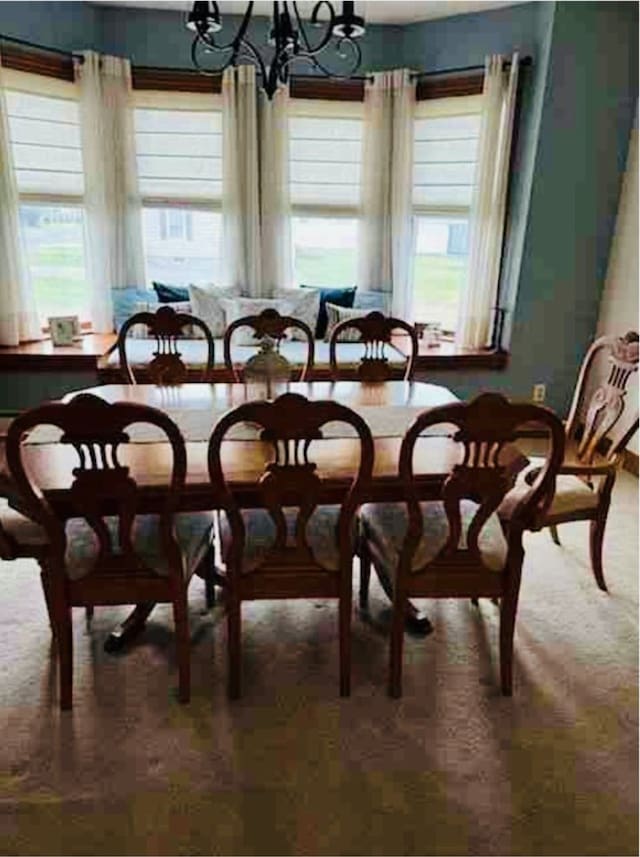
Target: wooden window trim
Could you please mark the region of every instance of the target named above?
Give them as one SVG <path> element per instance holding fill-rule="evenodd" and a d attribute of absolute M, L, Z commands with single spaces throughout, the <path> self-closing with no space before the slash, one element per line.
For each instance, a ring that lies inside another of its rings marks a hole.
<path fill-rule="evenodd" d="M 418 79 L 416 89 L 416 101 L 483 94 L 484 70 L 479 70 L 478 72 L 441 76 L 426 76 Z"/>
<path fill-rule="evenodd" d="M 42 52 L 14 45 L 7 44 L 2 47 L 2 65 L 12 70 L 56 78 L 67 81 L 74 82 L 74 65 L 72 56 Z"/>
<path fill-rule="evenodd" d="M 137 66 L 132 66 L 132 88 L 140 90 L 180 91 L 187 92 L 220 94 L 222 86 L 222 75 L 204 75 L 194 70 L 190 70 Z"/>

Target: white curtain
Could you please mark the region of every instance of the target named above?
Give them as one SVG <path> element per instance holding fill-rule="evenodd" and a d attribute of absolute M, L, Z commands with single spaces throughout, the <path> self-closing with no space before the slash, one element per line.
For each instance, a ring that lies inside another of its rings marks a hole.
<path fill-rule="evenodd" d="M 374 74 L 372 82 L 367 82 L 365 89 L 362 173 L 362 215 L 360 222 L 358 288 L 365 290 L 391 293 L 392 314 L 401 318 L 411 318 L 410 262 L 412 253 L 412 211 L 411 207 L 415 86 L 407 69 Z"/>
<path fill-rule="evenodd" d="M 236 286 L 245 295 L 259 297 L 263 296 L 262 285 L 260 226 L 258 121 L 255 69 L 251 66 L 242 65 L 235 68 L 229 68 L 223 73 L 222 88 L 223 116 L 223 215 L 224 257 L 226 285 Z"/>
<path fill-rule="evenodd" d="M 87 248 L 87 266 L 91 287 L 91 318 L 94 330 L 101 332 L 113 330 L 111 290 L 131 286 L 142 286 L 145 281 L 140 199 L 138 194 L 131 89 L 131 68 L 128 60 L 86 52 L 82 63 L 76 69 L 80 93 L 80 108 L 84 171 Z"/>
<path fill-rule="evenodd" d="M 14 346 L 22 342 L 41 338 L 41 326 L 36 310 L 32 287 L 21 238 L 19 222 L 19 199 L 11 149 L 3 70 L 0 55 L 0 346 Z"/>
<path fill-rule="evenodd" d="M 513 54 L 508 78 L 503 71 L 504 58 L 500 55 L 492 55 L 486 58 L 483 92 L 483 106 L 470 219 L 470 241 L 468 263 L 467 285 L 461 297 L 456 337 L 457 345 L 467 348 L 481 348 L 490 344 L 493 311 L 497 298 L 500 261 L 503 241 L 508 175 L 518 76 L 518 53 Z"/>
<path fill-rule="evenodd" d="M 261 134 L 260 155 L 260 222 L 262 257 L 262 288 L 265 296 L 271 296 L 276 290 L 293 287 L 293 257 L 290 222 L 289 166 L 289 138 L 288 129 L 289 95 L 288 87 L 281 86 L 270 101 L 264 92 L 260 93 L 260 130 Z"/>

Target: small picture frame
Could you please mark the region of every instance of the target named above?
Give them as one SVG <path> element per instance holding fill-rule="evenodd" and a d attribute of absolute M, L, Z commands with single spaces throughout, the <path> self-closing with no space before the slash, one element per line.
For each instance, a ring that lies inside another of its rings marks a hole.
<path fill-rule="evenodd" d="M 80 327 L 78 316 L 63 316 L 59 317 L 48 317 L 49 324 L 52 342 L 54 346 L 68 346 L 79 340 L 81 336 Z"/>

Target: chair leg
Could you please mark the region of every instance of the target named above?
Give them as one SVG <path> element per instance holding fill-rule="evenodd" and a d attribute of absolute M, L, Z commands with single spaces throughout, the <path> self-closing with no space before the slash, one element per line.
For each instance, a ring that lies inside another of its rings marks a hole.
<path fill-rule="evenodd" d="M 389 683 L 389 696 L 396 698 L 402 697 L 402 666 L 406 604 L 407 599 L 396 594 L 393 601 L 391 630 L 390 637 L 390 660 Z"/>
<path fill-rule="evenodd" d="M 558 533 L 557 525 L 553 524 L 550 524 L 549 527 L 550 534 L 553 541 L 556 545 L 561 546 L 561 544 Z"/>
<path fill-rule="evenodd" d="M 41 584 L 47 610 L 51 632 L 55 637 L 55 623 L 54 618 L 52 597 L 50 592 L 48 579 L 45 572 L 41 570 Z"/>
<path fill-rule="evenodd" d="M 368 605 L 369 589 L 371 570 L 371 560 L 369 555 L 365 546 L 361 548 L 360 561 L 360 578 L 359 605 L 362 610 L 366 609 Z"/>
<path fill-rule="evenodd" d="M 228 650 L 228 695 L 231 700 L 239 698 L 241 690 L 241 601 L 234 592 L 229 598 L 227 604 Z"/>
<path fill-rule="evenodd" d="M 348 586 L 341 595 L 339 602 L 339 638 L 340 660 L 340 696 L 345 697 L 350 696 L 351 684 L 351 624 L 352 602 L 352 589 L 351 582 L 349 579 Z"/>
<path fill-rule="evenodd" d="M 58 649 L 59 667 L 60 707 L 63 711 L 72 709 L 73 685 L 73 652 L 71 608 L 66 605 L 57 609 L 55 622 L 56 628 L 55 635 Z"/>
<path fill-rule="evenodd" d="M 604 577 L 602 559 L 602 554 L 604 534 L 606 523 L 606 511 L 602 517 L 599 513 L 598 517 L 590 522 L 590 556 L 593 573 L 598 586 L 603 592 L 609 592 Z"/>
<path fill-rule="evenodd" d="M 187 604 L 186 599 L 186 592 L 182 592 L 175 599 L 173 603 L 173 609 L 175 630 L 177 659 L 179 679 L 179 687 L 178 696 L 180 703 L 185 704 L 190 701 L 190 639 Z"/>
<path fill-rule="evenodd" d="M 521 576 L 522 562 L 525 555 L 520 547 L 520 556 L 512 559 L 512 568 L 509 573 L 506 589 L 500 599 L 500 621 L 499 638 L 501 689 L 503 696 L 512 696 L 513 650 L 513 644 Z"/>

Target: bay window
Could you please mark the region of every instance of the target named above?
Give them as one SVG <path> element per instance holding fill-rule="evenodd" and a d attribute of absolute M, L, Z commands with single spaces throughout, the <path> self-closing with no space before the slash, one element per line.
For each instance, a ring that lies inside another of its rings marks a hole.
<path fill-rule="evenodd" d="M 5 69 L 6 95 L 10 142 L 20 201 L 20 220 L 21 236 L 34 290 L 38 313 L 44 326 L 49 316 L 74 314 L 86 322 L 89 317 L 89 298 L 85 267 L 84 214 L 84 184 L 79 111 L 76 87 L 70 82 Z"/>
<path fill-rule="evenodd" d="M 360 203 L 362 132 L 362 104 L 310 99 L 292 99 L 290 103 L 289 128 L 289 168 L 294 274 L 297 284 L 321 286 L 347 286 L 356 284 L 358 242 L 357 238 Z"/>
<path fill-rule="evenodd" d="M 191 283 L 210 283 L 219 279 L 222 253 L 222 116 L 219 98 L 211 94 L 141 90 L 135 93 L 135 130 L 138 185 L 143 207 L 143 237 L 147 280 L 187 286 Z"/>
<path fill-rule="evenodd" d="M 482 101 L 482 95 L 473 95 L 417 101 L 414 124 L 413 210 L 414 217 L 413 292 L 414 317 L 416 321 L 439 324 L 445 332 L 454 332 L 457 320 L 460 296 L 465 286 L 467 270 L 469 219 L 475 173 Z"/>

